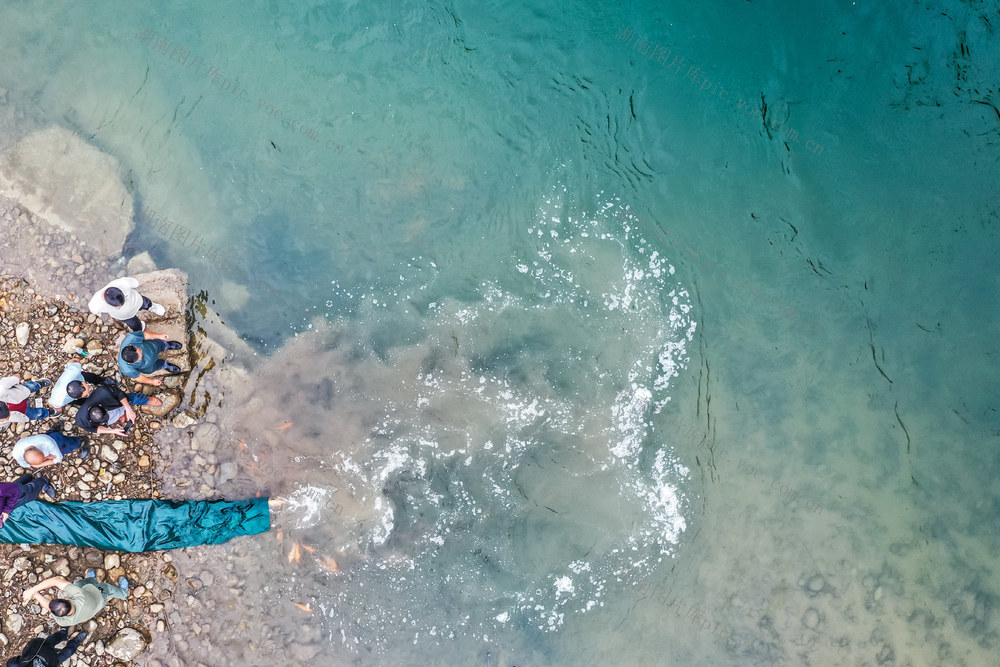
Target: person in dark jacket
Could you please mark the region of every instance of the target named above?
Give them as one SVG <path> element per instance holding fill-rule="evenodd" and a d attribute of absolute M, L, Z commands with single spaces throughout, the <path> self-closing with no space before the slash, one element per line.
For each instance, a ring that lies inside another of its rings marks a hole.
<path fill-rule="evenodd" d="M 131 405 L 162 405 L 160 398 L 146 396 L 141 393 L 125 393 L 113 382 L 109 382 L 99 376 L 94 376 L 103 381 L 99 385 L 80 381 L 70 382 L 66 388 L 67 394 L 74 399 L 73 403 L 83 403 L 76 415 L 76 425 L 90 433 L 125 435 L 126 429 L 111 427 L 124 420 L 126 428 L 128 423 L 134 423 L 137 417 Z"/>
<path fill-rule="evenodd" d="M 73 655 L 80 645 L 87 638 L 88 632 L 80 632 L 67 642 L 66 646 L 62 649 L 57 651 L 55 647 L 59 644 L 67 640 L 67 629 L 62 627 L 59 631 L 45 638 L 35 638 L 28 642 L 21 654 L 8 659 L 5 667 L 56 667 Z"/>
<path fill-rule="evenodd" d="M 0 528 L 4 524 L 13 510 L 19 506 L 36 499 L 41 492 L 46 492 L 53 500 L 57 494 L 48 479 L 42 476 L 36 477 L 31 473 L 20 476 L 15 482 L 5 483 L 0 483 Z"/>

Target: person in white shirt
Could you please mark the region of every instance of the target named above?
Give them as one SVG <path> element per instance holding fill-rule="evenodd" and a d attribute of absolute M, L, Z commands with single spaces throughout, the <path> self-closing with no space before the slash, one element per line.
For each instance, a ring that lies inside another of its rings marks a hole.
<path fill-rule="evenodd" d="M 166 312 L 165 307 L 152 301 L 143 295 L 136 289 L 140 285 L 137 279 L 130 277 L 124 277 L 112 281 L 93 296 L 89 303 L 89 310 L 97 315 L 108 314 L 114 319 L 122 322 L 133 331 L 139 331 L 145 329 L 145 324 L 136 316 L 140 310 L 147 310 L 162 317 Z"/>
<path fill-rule="evenodd" d="M 66 454 L 79 450 L 79 459 L 84 459 L 89 455 L 89 450 L 84 439 L 79 437 L 67 436 L 56 430 L 51 430 L 47 433 L 22 438 L 15 444 L 11 453 L 12 458 L 23 468 L 29 470 L 47 467 L 61 462 Z"/>
<path fill-rule="evenodd" d="M 22 382 L 17 376 L 0 377 L 0 431 L 5 430 L 10 423 L 17 422 L 22 423 L 32 420 L 43 419 L 52 415 L 52 412 L 44 408 L 30 407 L 28 397 L 44 387 L 52 386 L 51 380 L 43 379 Z"/>

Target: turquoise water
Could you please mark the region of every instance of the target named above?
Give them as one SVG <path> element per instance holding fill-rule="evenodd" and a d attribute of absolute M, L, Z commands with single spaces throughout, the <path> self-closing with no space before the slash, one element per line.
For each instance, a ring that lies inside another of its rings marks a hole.
<path fill-rule="evenodd" d="M 314 664 L 988 664 L 998 645 L 995 523 L 998 510 L 996 381 L 999 92 L 996 8 L 955 2 L 929 7 L 830 2 L 799 8 L 755 2 L 731 6 L 437 3 L 318 3 L 124 7 L 116 4 L 16 3 L 0 9 L 4 43 L 2 149 L 50 123 L 65 126 L 118 159 L 138 208 L 126 255 L 148 251 L 160 266 L 179 266 L 256 351 L 254 386 L 234 390 L 219 413 L 226 437 L 249 445 L 231 494 L 265 485 L 296 500 L 288 536 L 344 561 L 337 576 L 306 558 L 288 566 L 288 544 L 253 543 L 211 553 L 251 577 L 244 589 L 275 634 L 266 652 L 308 643 Z M 153 645 L 157 661 L 231 661 L 191 638 Z M 288 415 L 273 404 L 310 406 L 286 431 L 272 431 Z M 222 591 L 211 617 L 241 619 Z M 300 618 L 292 600 L 314 609 Z"/>

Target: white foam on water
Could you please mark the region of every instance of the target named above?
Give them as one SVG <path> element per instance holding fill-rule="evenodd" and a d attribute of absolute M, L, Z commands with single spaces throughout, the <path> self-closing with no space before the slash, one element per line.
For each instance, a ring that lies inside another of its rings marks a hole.
<path fill-rule="evenodd" d="M 510 622 L 525 622 L 544 632 L 555 632 L 573 617 L 603 606 L 611 583 L 638 581 L 675 552 L 686 528 L 687 501 L 682 487 L 691 474 L 652 433 L 651 418 L 669 402 L 671 382 L 688 363 L 687 346 L 696 331 L 688 291 L 674 279 L 674 266 L 642 236 L 633 215 L 616 198 L 601 202 L 595 214 L 568 215 L 558 186 L 528 231 L 536 248 L 522 257 L 511 257 L 507 278 L 482 280 L 475 288 L 477 299 L 454 300 L 442 295 L 425 308 L 422 326 L 431 340 L 440 335 L 442 354 L 432 366 L 401 377 L 385 413 L 362 448 L 374 452 L 365 460 L 344 458 L 337 469 L 375 493 L 373 522 L 366 535 L 372 555 L 344 575 L 357 586 L 344 586 L 340 604 L 356 606 L 373 586 L 383 588 L 397 606 L 369 606 L 361 621 L 371 645 L 393 628 L 409 627 L 416 641 L 440 641 L 475 628 L 487 634 Z M 420 258 L 413 258 L 391 293 L 400 304 L 432 291 L 439 272 Z M 355 290 L 363 322 L 391 299 L 367 288 Z M 606 500 L 629 516 L 589 516 L 594 508 L 577 506 L 581 487 L 600 508 Z M 456 619 L 440 611 L 452 596 L 478 612 Z M 596 545 L 581 558 L 586 545 L 570 547 L 576 522 Z M 358 628 L 331 632 L 355 644 Z M 379 557 L 382 547 L 406 554 Z"/>

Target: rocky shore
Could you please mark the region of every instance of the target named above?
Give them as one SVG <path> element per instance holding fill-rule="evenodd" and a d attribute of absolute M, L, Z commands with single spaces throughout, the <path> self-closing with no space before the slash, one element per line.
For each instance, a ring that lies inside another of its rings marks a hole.
<path fill-rule="evenodd" d="M 215 447 L 220 431 L 205 418 L 210 396 L 206 374 L 245 344 L 206 311 L 203 298 L 189 298 L 186 274 L 175 269 L 158 271 L 147 253 L 140 254 L 127 263 L 122 256 L 124 240 L 132 229 L 132 199 L 122 186 L 118 165 L 65 130 L 54 128 L 30 137 L 0 158 L 0 216 L 7 232 L 0 241 L 4 266 L 0 276 L 0 376 L 18 375 L 23 381 L 45 377 L 54 381 L 69 361 L 79 361 L 87 371 L 116 377 L 124 389 L 160 396 L 163 406 L 139 408 L 137 425 L 127 437 L 89 435 L 90 456 L 82 461 L 74 454 L 46 471 L 60 500 L 98 501 L 108 499 L 161 497 L 161 472 L 181 443 L 194 442 L 209 450 Z M 0 553 L 8 565 L 2 576 L 7 593 L 0 601 L 0 652 L 5 660 L 17 654 L 32 637 L 59 629 L 37 603 L 23 604 L 20 593 L 40 580 L 55 575 L 75 580 L 94 567 L 100 580 L 111 581 L 125 575 L 131 583 L 127 602 L 115 600 L 83 627 L 90 635 L 67 665 L 114 665 L 132 662 L 158 637 L 177 638 L 190 630 L 171 627 L 180 621 L 176 605 L 191 606 L 190 596 L 207 583 L 179 571 L 170 553 L 130 554 L 55 545 L 0 545 Z M 121 274 L 139 277 L 142 292 L 168 308 L 164 318 L 142 313 L 149 329 L 183 342 L 184 349 L 164 356 L 184 371 L 157 388 L 122 380 L 115 361 L 124 326 L 89 313 L 86 305 L 94 291 Z M 0 434 L 2 481 L 12 481 L 23 473 L 9 452 L 20 437 L 59 428 L 68 434 L 83 435 L 73 424 L 74 407 L 47 419 L 12 425 Z M 234 473 L 231 467 L 200 456 L 199 484 L 187 489 L 172 484 L 167 498 L 218 497 L 213 488 Z M 48 388 L 31 398 L 48 397 Z M 206 328 L 226 345 L 213 341 Z"/>
<path fill-rule="evenodd" d="M 24 606 L 19 593 L 41 579 L 56 575 L 73 580 L 83 577 L 87 568 L 95 568 L 99 579 L 112 581 L 124 575 L 133 583 L 127 604 L 114 602 L 84 628 L 91 633 L 78 659 L 82 664 L 114 664 L 114 660 L 131 661 L 145 646 L 157 628 L 164 630 L 164 613 L 173 597 L 178 576 L 168 553 L 141 554 L 115 553 L 57 545 L 0 545 L 0 553 L 8 566 L 2 578 L 8 594 L 0 601 L 0 640 L 7 658 L 15 654 L 34 636 L 57 629 L 47 611 L 34 602 Z M 91 314 L 40 294 L 23 278 L 0 278 L 0 366 L 5 374 L 16 374 L 23 380 L 58 377 L 67 361 L 82 361 L 86 370 L 108 376 L 115 374 L 116 339 L 122 334 L 121 327 L 100 322 Z M 45 472 L 55 487 L 60 500 L 96 501 L 110 499 L 160 497 L 160 483 L 155 470 L 160 457 L 152 436 L 164 423 L 161 418 L 140 409 L 138 422 L 130 437 L 124 439 L 106 435 L 89 437 L 91 455 L 82 461 L 71 453 L 62 464 L 47 468 Z M 70 434 L 80 435 L 73 422 L 74 408 L 67 408 L 60 415 L 24 424 L 12 424 L 0 437 L 5 455 L 0 464 L 3 480 L 14 480 L 24 472 L 9 456 L 11 446 L 21 437 L 55 428 Z M 175 378 L 161 395 L 165 404 L 156 411 L 166 415 L 180 401 L 176 391 L 180 378 Z M 77 347 L 87 352 L 86 358 L 76 351 Z"/>

